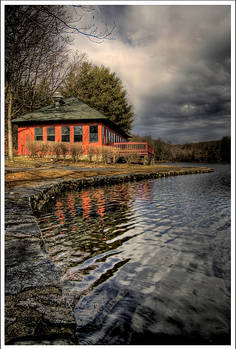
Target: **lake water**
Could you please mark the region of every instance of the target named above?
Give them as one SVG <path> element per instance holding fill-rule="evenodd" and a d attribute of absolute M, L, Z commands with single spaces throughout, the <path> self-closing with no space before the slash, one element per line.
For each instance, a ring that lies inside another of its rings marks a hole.
<path fill-rule="evenodd" d="M 48 252 L 60 272 L 64 294 L 74 311 L 77 325 L 77 335 L 81 344 L 229 344 L 230 340 L 230 165 L 209 165 L 216 169 L 213 173 L 162 178 L 87 189 L 81 191 L 64 193 L 38 220 Z"/>

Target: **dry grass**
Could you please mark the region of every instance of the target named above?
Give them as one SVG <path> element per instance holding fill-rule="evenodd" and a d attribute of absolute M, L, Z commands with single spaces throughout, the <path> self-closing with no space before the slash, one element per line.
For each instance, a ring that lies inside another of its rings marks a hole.
<path fill-rule="evenodd" d="M 156 165 L 148 166 L 143 165 L 111 164 L 107 165 L 101 164 L 96 164 L 85 162 L 74 163 L 67 161 L 63 161 L 57 162 L 57 166 L 62 167 L 57 169 L 50 159 L 39 159 L 35 160 L 22 158 L 18 158 L 14 163 L 5 162 L 5 166 L 10 169 L 17 168 L 17 171 L 12 172 L 12 171 L 5 170 L 5 184 L 7 190 L 19 186 L 26 186 L 39 185 L 47 180 L 60 179 L 72 179 L 95 176 L 102 175 L 106 175 L 140 173 L 163 172 L 172 170 L 181 171 L 181 167 L 161 165 Z M 89 171 L 83 170 L 73 170 L 67 169 L 67 166 L 86 168 L 94 168 L 94 171 L 90 170 Z M 27 171 L 22 171 L 23 168 L 31 169 Z"/>
<path fill-rule="evenodd" d="M 98 168 L 103 168 L 126 169 L 144 169 L 157 168 L 155 167 L 162 168 L 166 168 L 166 165 L 155 165 L 151 166 L 147 165 L 139 165 L 141 164 L 133 165 L 135 164 L 130 165 L 126 163 L 107 164 L 101 163 L 91 163 L 87 161 L 72 162 L 71 160 L 60 161 L 53 159 L 48 158 L 40 159 L 34 159 L 23 157 L 17 157 L 14 162 L 5 161 L 5 167 L 10 168 L 38 168 L 42 169 L 43 168 L 55 168 L 55 164 L 61 167 L 73 166 L 74 167 Z"/>
<path fill-rule="evenodd" d="M 138 171 L 134 169 L 130 169 L 126 168 L 127 169 L 123 169 L 111 170 L 107 169 L 96 171 L 97 170 L 91 171 L 79 171 L 56 169 L 47 169 L 49 170 L 44 169 L 38 170 L 40 169 L 33 169 L 29 171 L 20 171 L 12 173 L 5 173 L 5 184 L 7 189 L 12 188 L 16 186 L 26 186 L 30 185 L 31 186 L 44 181 L 56 179 L 74 179 L 79 178 L 90 177 L 102 175 L 127 174 L 137 172 L 152 172 L 146 170 Z"/>

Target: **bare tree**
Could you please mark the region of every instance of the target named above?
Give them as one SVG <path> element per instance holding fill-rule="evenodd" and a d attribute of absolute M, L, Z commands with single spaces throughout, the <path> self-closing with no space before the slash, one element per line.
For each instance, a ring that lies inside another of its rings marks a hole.
<path fill-rule="evenodd" d="M 8 152 L 9 160 L 13 161 L 12 130 L 11 121 L 13 116 L 23 108 L 24 104 L 19 104 L 19 96 L 24 95 L 24 91 L 35 91 L 35 87 L 40 80 L 42 81 L 49 64 L 59 55 L 62 63 L 62 59 L 65 54 L 65 46 L 68 40 L 63 31 L 65 26 L 54 17 L 47 14 L 42 6 L 14 6 L 10 5 L 5 7 L 5 90 L 7 114 L 8 144 Z M 58 16 L 64 16 L 66 20 L 66 15 L 62 6 L 50 6 L 51 10 Z M 34 100 L 34 96 L 28 100 L 32 107 Z"/>
<path fill-rule="evenodd" d="M 50 97 L 63 80 L 69 68 L 67 46 L 70 42 L 70 34 L 76 33 L 100 40 L 110 37 L 111 31 L 96 34 L 96 28 L 92 25 L 80 29 L 73 24 L 73 19 L 66 6 L 44 5 L 7 5 L 5 8 L 5 90 L 6 124 L 8 145 L 8 159 L 13 162 L 12 127 L 12 118 L 24 112 L 30 111 L 43 105 L 48 104 Z M 90 8 L 75 7 L 81 11 L 80 20 Z"/>
<path fill-rule="evenodd" d="M 97 25 L 96 20 L 98 16 L 99 11 L 97 7 L 89 5 L 90 6 L 80 5 L 73 5 L 71 6 L 66 6 L 68 15 L 70 18 L 70 20 L 66 21 L 52 13 L 48 7 L 45 7 L 45 11 L 47 11 L 50 16 L 56 17 L 56 19 L 61 20 L 67 29 L 67 33 L 72 34 L 79 34 L 88 37 L 89 39 L 99 43 L 103 42 L 105 40 L 112 40 L 113 38 L 112 33 L 113 35 L 117 27 L 116 23 L 113 19 L 112 25 L 108 25 L 107 23 L 103 23 L 102 29 Z"/>

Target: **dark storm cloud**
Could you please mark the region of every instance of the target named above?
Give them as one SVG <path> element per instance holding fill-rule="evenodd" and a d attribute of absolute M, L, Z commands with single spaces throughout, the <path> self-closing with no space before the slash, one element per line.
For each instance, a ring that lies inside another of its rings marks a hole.
<path fill-rule="evenodd" d="M 217 138 L 230 133 L 230 29 L 229 25 L 214 26 L 214 19 L 226 24 L 225 18 L 229 18 L 229 12 L 222 11 L 222 17 L 220 17 L 220 8 L 214 11 L 212 18 L 210 12 L 208 12 L 208 21 L 200 22 L 198 26 L 199 31 L 197 35 L 198 40 L 194 42 L 188 38 L 194 38 L 193 31 L 191 34 L 191 25 L 189 25 L 188 35 L 177 30 L 185 40 L 185 44 L 181 47 L 183 51 L 182 57 L 184 64 L 181 61 L 181 55 L 167 56 L 166 67 L 168 67 L 168 63 L 178 67 L 178 76 L 167 88 L 164 93 L 158 89 L 150 92 L 151 96 L 146 96 L 146 102 L 140 111 L 140 117 L 134 128 L 139 133 L 146 133 L 176 142 L 197 141 Z M 178 8 L 178 18 L 182 17 Z M 202 13 L 203 9 L 198 8 L 198 11 Z M 173 8 L 172 15 L 175 19 Z M 187 26 L 187 18 L 184 25 Z M 187 50 L 185 45 L 188 45 Z"/>
<path fill-rule="evenodd" d="M 188 142 L 220 138 L 224 135 L 229 135 L 230 131 L 230 101 L 228 89 L 224 90 L 221 86 L 204 85 L 201 80 L 201 88 L 190 82 L 177 87 L 173 90 L 170 89 L 169 94 L 161 94 L 155 97 L 155 93 L 145 99 L 145 103 L 140 111 L 140 116 L 137 121 L 134 129 L 136 133 L 152 135 L 155 138 L 160 138 L 177 143 Z"/>
<path fill-rule="evenodd" d="M 220 138 L 230 134 L 230 6 L 146 6 L 99 6 L 100 20 L 110 25 L 114 20 L 116 24 L 116 40 L 109 41 L 95 49 L 87 45 L 89 57 L 96 63 L 107 65 L 120 76 L 128 92 L 130 102 L 134 105 L 136 116 L 132 132 L 142 135 L 150 135 L 154 138 L 160 137 L 165 140 L 170 140 L 175 143 L 180 143 Z"/>
<path fill-rule="evenodd" d="M 148 31 L 147 33 L 143 25 L 142 17 L 136 18 L 137 21 L 135 25 L 132 18 L 133 16 L 133 12 L 134 6 L 126 5 L 118 5 L 114 6 L 110 5 L 111 6 L 99 6 L 99 12 L 101 20 L 109 25 L 115 23 L 116 27 L 115 34 L 116 32 L 116 40 L 120 40 L 126 44 L 133 46 L 140 44 L 144 45 L 152 39 L 156 33 Z M 142 36 L 139 42 L 131 37 L 137 32 L 137 27 L 141 28 L 142 32 Z"/>
<path fill-rule="evenodd" d="M 142 115 L 143 117 L 138 120 L 135 126 L 136 133 L 141 134 L 151 135 L 155 138 L 161 138 L 172 142 L 173 143 L 181 143 L 220 138 L 225 134 L 229 134 L 229 117 L 227 113 L 225 115 L 225 110 L 228 106 L 221 103 L 212 105 L 213 104 L 201 104 L 185 107 L 185 111 L 178 103 L 169 102 L 171 103 L 165 102 L 156 103 L 157 101 L 150 100 L 149 108 L 144 111 Z"/>

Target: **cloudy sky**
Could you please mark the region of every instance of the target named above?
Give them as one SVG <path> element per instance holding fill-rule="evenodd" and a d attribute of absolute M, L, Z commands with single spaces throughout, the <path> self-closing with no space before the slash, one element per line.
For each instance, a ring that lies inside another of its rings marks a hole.
<path fill-rule="evenodd" d="M 218 139 L 226 135 L 230 135 L 230 36 L 231 29 L 230 16 L 230 6 L 224 5 L 133 5 L 121 6 L 108 5 L 99 7 L 89 15 L 101 31 L 105 23 L 110 29 L 115 21 L 116 29 L 113 35 L 113 40 L 106 40 L 99 44 L 81 35 L 76 35 L 73 47 L 87 54 L 90 61 L 97 64 L 103 64 L 108 67 L 120 77 L 127 91 L 130 103 L 134 106 L 135 116 L 132 133 L 143 135 L 150 135 L 154 138 L 160 138 L 166 141 L 170 141 L 174 144 Z"/>

